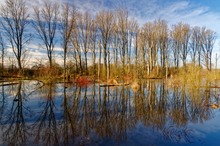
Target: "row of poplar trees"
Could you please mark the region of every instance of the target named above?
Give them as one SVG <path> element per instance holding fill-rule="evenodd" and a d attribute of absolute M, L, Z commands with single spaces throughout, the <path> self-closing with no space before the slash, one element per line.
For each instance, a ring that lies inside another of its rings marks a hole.
<path fill-rule="evenodd" d="M 147 22 L 140 27 L 137 21 L 129 16 L 129 10 L 121 8 L 113 10 L 100 10 L 95 16 L 91 15 L 87 12 L 79 12 L 72 4 L 66 3 L 61 5 L 51 0 L 43 0 L 41 6 L 37 5 L 33 7 L 34 12 L 30 13 L 27 1 L 23 0 L 5 0 L 1 7 L 1 18 L 0 23 L 1 27 L 0 44 L 2 51 L 2 68 L 4 63 L 4 49 L 7 45 L 12 49 L 16 59 L 19 70 L 22 70 L 22 61 L 24 60 L 27 49 L 30 42 L 36 39 L 41 43 L 41 47 L 46 49 L 50 69 L 53 65 L 54 53 L 57 43 L 57 35 L 62 46 L 63 54 L 62 52 L 63 59 L 64 77 L 67 73 L 67 61 L 70 60 L 74 63 L 75 68 L 75 72 L 86 75 L 93 74 L 98 78 L 103 77 L 107 79 L 117 73 L 122 75 L 129 74 L 139 75 L 150 74 L 156 68 L 164 69 L 171 66 L 178 69 L 181 66 L 185 66 L 190 62 L 197 65 L 206 67 L 210 71 L 212 68 L 212 53 L 217 33 L 205 27 L 192 26 L 181 22 L 169 27 L 167 21 L 160 19 L 151 22 Z M 32 27 L 37 37 L 33 38 L 31 29 Z M 92 71 L 88 68 L 92 66 Z"/>

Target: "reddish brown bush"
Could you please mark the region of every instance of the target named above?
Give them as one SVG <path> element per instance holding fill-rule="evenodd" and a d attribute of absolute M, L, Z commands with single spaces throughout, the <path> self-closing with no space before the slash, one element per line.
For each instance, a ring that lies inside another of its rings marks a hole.
<path fill-rule="evenodd" d="M 82 87 L 87 86 L 89 83 L 90 85 L 90 80 L 88 80 L 88 78 L 84 76 L 79 76 L 81 77 L 76 78 L 75 83 L 76 81 L 76 84 Z"/>

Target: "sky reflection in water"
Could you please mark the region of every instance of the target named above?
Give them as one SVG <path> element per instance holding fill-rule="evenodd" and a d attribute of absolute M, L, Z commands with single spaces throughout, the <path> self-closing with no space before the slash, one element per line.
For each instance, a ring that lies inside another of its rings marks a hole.
<path fill-rule="evenodd" d="M 63 84 L 51 84 L 43 85 L 36 81 L 21 81 L 14 85 L 8 86 L 1 86 L 0 89 L 1 94 L 0 101 L 0 145 L 101 145 L 179 145 L 218 144 L 218 139 L 220 135 L 220 114 L 219 109 L 213 109 L 207 106 L 212 103 L 219 103 L 219 98 L 220 90 L 217 88 L 207 88 L 171 87 L 169 89 L 163 81 L 152 81 L 149 80 L 142 83 L 139 91 L 133 91 L 130 86 L 120 87 L 100 87 L 96 84 L 85 87 L 80 87 L 73 85 L 69 85 L 65 89 Z"/>

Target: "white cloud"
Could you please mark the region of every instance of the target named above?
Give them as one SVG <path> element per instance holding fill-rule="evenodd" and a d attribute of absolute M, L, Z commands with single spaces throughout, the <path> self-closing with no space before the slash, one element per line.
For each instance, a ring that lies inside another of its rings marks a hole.
<path fill-rule="evenodd" d="M 87 11 L 91 13 L 91 14 L 95 14 L 99 11 L 103 9 L 114 9 L 121 5 L 127 8 L 129 12 L 129 15 L 137 19 L 140 24 L 159 18 L 167 20 L 170 24 L 174 24 L 179 22 L 181 21 L 187 23 L 191 25 L 205 26 L 216 31 L 218 31 L 217 26 L 218 23 L 219 25 L 220 19 L 220 11 L 219 13 L 215 12 L 212 12 L 210 7 L 204 6 L 200 5 L 202 4 L 193 3 L 189 1 L 184 0 L 182 1 L 177 1 L 147 0 L 149 1 L 143 0 L 138 0 L 140 1 L 132 0 L 127 1 L 119 0 L 121 1 L 111 0 L 76 0 L 74 3 L 80 12 L 81 11 Z"/>

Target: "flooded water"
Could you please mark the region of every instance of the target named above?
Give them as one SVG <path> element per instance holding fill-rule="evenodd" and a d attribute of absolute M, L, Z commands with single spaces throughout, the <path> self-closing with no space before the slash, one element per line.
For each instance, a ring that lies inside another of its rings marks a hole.
<path fill-rule="evenodd" d="M 167 87 L 163 80 L 158 81 L 148 80 L 142 83 L 139 90 L 133 91 L 130 86 L 106 87 L 101 87 L 97 84 L 90 85 L 87 87 L 80 87 L 75 85 L 51 84 L 44 85 L 36 81 L 22 81 L 6 86 L 0 86 L 0 145 L 82 145 L 94 146 L 103 145 L 110 146 L 115 145 L 123 146 L 136 145 L 142 146 L 149 145 L 219 145 L 220 131 L 220 108 L 214 108 L 207 105 L 219 104 L 220 88 L 207 88 L 203 87 L 199 88 L 185 87 Z"/>

